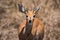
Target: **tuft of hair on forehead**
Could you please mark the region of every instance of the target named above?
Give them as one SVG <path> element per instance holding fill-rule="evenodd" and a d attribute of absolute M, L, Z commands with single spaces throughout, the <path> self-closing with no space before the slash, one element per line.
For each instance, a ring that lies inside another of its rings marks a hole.
<path fill-rule="evenodd" d="M 34 15 L 34 11 L 32 10 L 28 10 L 28 12 L 26 12 L 26 15 Z"/>

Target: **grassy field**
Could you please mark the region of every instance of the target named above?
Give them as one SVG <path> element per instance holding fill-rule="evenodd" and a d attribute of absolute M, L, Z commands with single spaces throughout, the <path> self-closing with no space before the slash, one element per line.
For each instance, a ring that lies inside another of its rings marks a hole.
<path fill-rule="evenodd" d="M 42 20 L 45 25 L 44 26 L 44 40 L 60 40 L 60 0 L 0 0 L 0 40 L 18 40 L 18 31 L 17 31 L 20 24 L 20 22 L 21 24 L 24 19 L 25 19 L 25 15 L 23 13 L 19 12 L 17 5 L 18 3 L 21 4 L 22 2 L 22 5 L 26 8 L 32 9 L 33 8 L 39 5 L 40 9 L 38 13 L 39 14 L 36 14 L 37 17 Z"/>

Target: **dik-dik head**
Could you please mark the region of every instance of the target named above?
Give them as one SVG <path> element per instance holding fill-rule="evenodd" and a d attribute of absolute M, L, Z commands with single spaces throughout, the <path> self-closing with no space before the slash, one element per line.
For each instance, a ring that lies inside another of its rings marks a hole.
<path fill-rule="evenodd" d="M 36 7 L 31 10 L 26 9 L 20 4 L 18 4 L 19 11 L 25 14 L 26 15 L 26 19 L 28 23 L 32 23 L 34 20 L 36 14 L 40 8 L 38 7 Z"/>

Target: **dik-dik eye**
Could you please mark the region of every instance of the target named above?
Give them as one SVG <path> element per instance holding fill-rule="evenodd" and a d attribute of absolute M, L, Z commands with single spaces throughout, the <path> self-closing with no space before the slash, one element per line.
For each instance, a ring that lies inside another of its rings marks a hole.
<path fill-rule="evenodd" d="M 26 17 L 28 17 L 27 15 Z"/>
<path fill-rule="evenodd" d="M 35 17 L 35 16 L 36 15 L 32 16 Z"/>

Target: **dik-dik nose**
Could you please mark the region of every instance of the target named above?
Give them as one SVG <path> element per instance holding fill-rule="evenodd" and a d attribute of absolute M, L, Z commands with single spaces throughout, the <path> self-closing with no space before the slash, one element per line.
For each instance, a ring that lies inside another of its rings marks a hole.
<path fill-rule="evenodd" d="M 29 23 L 31 23 L 31 20 L 29 20 Z"/>

